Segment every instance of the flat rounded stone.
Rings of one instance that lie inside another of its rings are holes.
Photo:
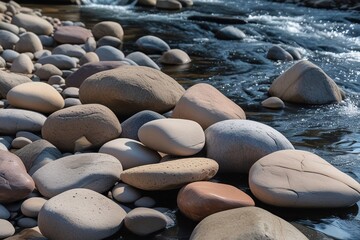
[[[278,60],[283,61],[293,61],[293,59],[292,55],[285,50],[281,47],[277,45],[273,45],[268,51],[267,56],[268,59],[276,61]]]
[[[27,174],[26,169],[20,158],[14,154],[7,151],[0,150],[0,174],[1,178],[0,187],[0,203],[13,202],[23,199],[27,196],[34,190],[35,186],[33,179]]]
[[[87,52],[84,56],[80,58],[79,63],[80,66],[82,66],[88,63],[95,63],[100,61],[98,55],[94,52]]]
[[[110,108],[116,114],[120,116],[129,116],[143,110],[152,110],[158,112],[166,112],[173,108],[184,92],[183,87],[172,78],[158,70],[146,67],[138,66],[122,66],[122,67],[94,74],[85,80],[80,87],[80,99],[82,103],[97,103],[102,104]]]
[[[47,80],[52,76],[56,75],[60,76],[62,75],[62,71],[58,68],[52,64],[45,64],[40,67],[40,68],[36,70],[34,74],[39,77],[39,78],[43,80]]]
[[[103,21],[94,25],[94,26],[92,29],[92,33],[96,39],[99,39],[105,36],[111,36],[115,37],[119,39],[123,39],[124,32],[122,27],[119,23],[111,21]]]
[[[125,138],[119,138],[108,142],[103,145],[99,150],[100,153],[104,153],[109,154],[115,157],[119,160],[122,165],[124,170],[134,167],[149,164],[157,163],[160,161],[161,157],[159,153],[145,146],[140,142],[131,139]]]
[[[122,203],[132,203],[141,198],[141,192],[137,189],[127,184],[122,183],[118,183],[112,190],[112,195],[115,200]]]
[[[13,225],[8,221],[3,219],[0,219],[0,239],[4,239],[11,236],[15,234],[15,229]]]
[[[300,51],[297,48],[293,47],[288,47],[288,46],[284,48],[288,53],[290,53],[294,60],[298,60],[302,59],[302,55]]]
[[[219,163],[219,172],[230,172],[243,173],[247,174],[252,165],[261,158],[275,151],[286,149],[294,149],[294,148],[287,138],[275,129],[271,127],[261,123],[249,120],[226,120],[214,124],[205,130],[207,157],[213,159]]]
[[[24,131],[37,132],[41,131],[43,125],[46,119],[44,115],[33,111],[18,109],[0,109],[0,133],[3,134],[15,135],[19,131]]]
[[[18,41],[19,41],[19,37],[15,34],[9,31],[5,30],[0,30],[0,44],[3,48],[4,49],[13,49],[13,48]]]
[[[200,222],[193,231],[190,237],[190,240],[229,239],[289,239],[304,240],[309,239],[305,236],[291,224],[267,211],[257,207],[245,207],[241,208],[233,209],[216,213],[209,216]],[[213,226],[221,226],[220,228]]]
[[[154,0],[138,0],[137,5],[143,6],[152,7],[156,6],[156,2],[158,1]]]
[[[31,59],[30,58],[27,54],[21,54],[16,58],[15,58],[11,66],[10,71],[16,73],[29,74],[33,72],[34,68],[34,66]]]
[[[134,209],[127,214],[124,220],[124,223],[127,229],[128,229],[136,235],[145,236],[160,230],[166,227],[167,221],[166,216],[162,213],[158,211],[148,208],[139,207]]]
[[[70,97],[77,98],[79,97],[79,88],[73,87],[67,87],[67,88],[63,90],[62,95],[66,98]]]
[[[45,56],[43,57],[38,60],[37,63],[40,63],[44,65],[47,64],[51,64],[62,70],[66,70],[70,69],[75,68],[77,64],[74,58],[61,54],[53,54],[55,55]]]
[[[39,192],[44,196],[50,198],[68,190],[76,188],[83,188],[90,189],[97,192],[102,193],[108,190],[119,180],[120,174],[122,171],[122,167],[119,161],[111,155],[98,153],[86,153],[80,154],[72,155],[58,159],[47,164],[35,172],[32,176]]]
[[[285,104],[280,98],[276,97],[270,97],[261,102],[261,105],[264,107],[272,109],[281,109],[285,108]]]
[[[23,228],[29,228],[36,227],[38,224],[36,219],[32,218],[24,217],[26,218],[22,218],[17,221],[17,226]]]
[[[81,44],[85,43],[88,38],[93,36],[92,35],[91,31],[85,28],[77,26],[60,26],[62,27],[58,27],[54,33],[54,38],[57,42],[62,43],[77,44]]]
[[[312,208],[325,208],[348,207],[357,203],[360,199],[360,184],[352,178],[339,170],[320,157],[310,152],[299,150],[281,150],[263,157],[250,169],[249,178],[249,183],[252,193],[260,200],[268,204],[283,207]]]
[[[215,176],[218,170],[218,165],[214,160],[206,158],[185,158],[166,162],[141,166],[129,169],[122,172],[120,176],[122,181],[134,187],[145,190],[166,190],[179,188],[188,183],[198,181],[207,180]]]
[[[9,211],[1,204],[0,205],[0,219],[7,219],[11,217],[9,216],[11,216]]]
[[[59,45],[52,50],[52,54],[59,54],[66,55],[70,57],[75,57],[80,59],[80,58],[86,54],[85,50],[84,50],[78,45],[66,44],[62,44],[60,45]]]
[[[63,151],[72,152],[88,148],[94,148],[102,146],[105,143],[118,137],[121,132],[121,127],[120,123],[115,115],[111,110],[104,106],[99,104],[84,104],[70,107],[60,110],[50,115],[47,119],[42,129],[42,137],[47,140]]]
[[[179,1],[175,0],[157,0],[156,5],[156,7],[160,9],[171,10],[180,10],[182,8],[182,4]]]
[[[11,144],[13,149],[19,149],[26,146],[27,145],[32,143],[32,141],[31,140],[24,137],[16,137],[12,142]]]
[[[162,53],[167,51],[171,49],[170,48],[168,44],[166,42],[159,38],[155,36],[149,35],[145,35],[147,36],[140,37],[135,43],[139,49],[141,51],[147,53]]]
[[[31,32],[27,32],[22,34],[21,33],[19,41],[15,44],[15,50],[20,53],[22,53],[29,52],[34,53],[43,49],[42,43],[37,35]]]
[[[191,60],[187,53],[179,49],[172,49],[163,53],[163,54],[160,59],[160,62],[164,64],[175,65],[179,65],[186,64],[191,62]]]
[[[38,35],[48,35],[52,34],[54,29],[52,25],[47,21],[46,20],[34,15],[32,15],[21,13],[17,13],[12,19],[11,23],[21,28],[23,28],[30,32],[32,32]]]
[[[249,206],[254,206],[255,204],[252,198],[245,193],[239,189],[233,186],[226,184],[203,181],[191,183],[183,187],[179,192],[177,198],[177,205],[182,213],[189,218],[195,221],[200,221],[204,218],[212,214],[230,209],[231,209]]]
[[[336,84],[321,68],[306,60],[301,60],[286,71],[274,80],[270,87],[269,91],[269,95],[278,97],[284,101],[303,104],[325,104],[339,102],[342,100],[341,90]]]
[[[95,50],[95,52],[98,56],[100,61],[120,61],[124,60],[125,57],[122,51],[114,47],[110,46],[101,46]]]
[[[97,43],[97,47],[105,46],[108,45],[113,47],[118,48],[120,49],[122,46],[122,42],[119,38],[111,36],[104,36],[98,40]]]
[[[63,108],[64,106],[64,100],[62,97],[53,87],[46,83],[40,82],[32,82],[28,83],[24,83],[14,87],[9,91],[7,95],[7,99],[12,106],[16,107],[35,111],[45,113],[52,113]]]
[[[120,206],[104,196],[91,190],[85,189],[73,189],[56,196],[47,201],[40,211],[38,218],[38,224],[41,231],[44,236],[50,239],[59,240],[66,239],[89,240],[94,240],[107,238],[117,232],[120,228],[125,217],[126,213]]]
[[[40,59],[40,58],[45,56],[49,56],[51,55],[51,51],[44,49],[39,51],[38,51],[34,53],[35,60],[36,59]]]
[[[155,206],[156,204],[156,203],[154,199],[150,197],[145,196],[143,197],[142,197],[135,201],[134,204],[137,207],[146,207],[150,208]]]
[[[1,55],[4,60],[9,63],[12,63],[20,54],[17,52],[11,49],[5,49],[2,53]]]
[[[3,22],[0,22],[0,29],[2,30],[6,30],[11,32],[17,35],[19,35],[19,27],[13,24],[5,22],[1,21]]]
[[[169,154],[173,155],[184,156],[190,156],[195,154],[201,151],[205,144],[205,136],[204,132],[202,128],[199,124],[194,121],[182,119],[160,119],[149,122],[145,124],[139,129],[138,134],[140,141],[150,148],[160,152]]]
[[[14,73],[8,73],[4,71],[0,71],[0,97],[2,98],[6,98],[6,96],[9,90],[18,85],[24,83],[31,82],[33,81],[29,78],[25,76],[16,74]]]
[[[230,119],[245,119],[246,117],[245,113],[242,108],[232,101],[211,85],[205,83],[201,83],[193,86],[186,90],[185,94],[182,96],[176,105],[172,113],[172,118],[177,118],[193,120],[201,125],[203,129],[207,128],[211,125],[217,122]]]
[[[145,66],[150,67],[155,69],[160,70],[160,67],[149,57],[143,53],[141,52],[133,52],[128,55],[125,57],[132,60],[140,66]]]
[[[28,217],[38,218],[37,217],[39,212],[42,207],[46,202],[47,200],[43,198],[39,197],[31,197],[33,198],[29,198],[24,201],[21,206],[21,210],[22,214]]]
[[[41,139],[42,138],[37,135],[33,133],[25,131],[20,131],[16,133],[16,138],[19,137],[23,137],[29,139],[31,142],[36,141]]]
[[[77,98],[66,98],[65,101],[65,108],[73,106],[81,105],[82,104],[80,100]]]
[[[241,40],[245,38],[246,36],[241,30],[233,26],[227,26],[223,28],[222,28],[216,33],[216,37],[220,39],[227,40]]]

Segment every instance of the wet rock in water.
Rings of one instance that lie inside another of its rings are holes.
[[[20,13],[15,15],[12,19],[11,23],[17,26],[25,29],[30,32],[32,32],[38,35],[49,35],[53,33],[54,29],[52,25],[47,21],[44,19],[34,15]]]
[[[44,65],[47,64],[51,64],[62,70],[66,70],[70,69],[75,68],[77,64],[74,58],[61,54],[57,54],[53,55],[47,56],[41,58],[36,62]]]
[[[137,5],[144,6],[152,7],[156,6],[156,4],[157,0],[138,0]]]
[[[291,54],[285,50],[281,47],[277,45],[273,45],[268,51],[267,56],[268,59],[276,61],[280,60],[281,61],[292,61],[294,60]]]
[[[120,176],[121,180],[126,183],[137,188],[145,190],[166,190],[179,188],[191,182],[206,180],[211,179],[218,172],[218,165],[214,160],[206,158],[185,158],[166,162],[141,166],[129,169],[122,172]]]
[[[140,207],[134,209],[128,213],[124,220],[124,225],[125,223],[126,228],[136,235],[145,236],[160,230],[166,227],[167,223],[167,219],[165,215],[158,211],[148,208]]]
[[[84,55],[84,56],[80,58],[79,63],[80,66],[84,65],[88,63],[95,63],[100,61],[98,55],[96,53],[92,52],[89,52]]]
[[[40,67],[40,68],[36,70],[34,74],[40,78],[42,80],[48,80],[51,76],[56,75],[62,76],[62,71],[58,68],[52,64],[45,64]]]
[[[44,115],[33,111],[18,109],[0,109],[0,133],[3,134],[15,135],[19,131],[24,131],[37,132],[41,131],[43,125],[46,119]]]
[[[156,204],[155,200],[154,199],[150,197],[145,196],[138,199],[138,200],[134,202],[134,205],[137,207],[146,207],[150,208],[155,206]]]
[[[63,151],[73,152],[89,148],[94,148],[102,146],[105,143],[118,137],[121,132],[121,127],[117,118],[111,110],[104,106],[99,104],[88,104],[84,105],[80,105],[66,108],[58,111],[50,115],[46,121],[42,129],[42,137],[47,140]]]
[[[0,239],[4,239],[11,236],[15,234],[15,229],[13,225],[8,221],[3,219],[0,219]]]
[[[216,37],[220,39],[227,40],[241,40],[245,38],[246,36],[241,30],[233,26],[228,26],[221,29],[216,33]]]
[[[289,223],[267,211],[257,207],[244,207],[220,212],[209,216],[200,222],[193,231],[190,237],[190,240],[200,240],[231,239],[291,239],[304,240],[309,239]],[[215,227],[213,226],[221,226],[221,228]]]
[[[186,64],[191,62],[191,60],[187,53],[179,49],[172,49],[165,52],[164,52],[160,59],[160,62],[164,64],[173,65],[179,65]]]
[[[108,154],[94,153],[86,153],[82,154],[72,155],[58,159],[47,164],[35,172],[32,176],[36,184],[38,191],[44,196],[50,198],[68,190],[76,188],[83,188],[90,189],[97,192],[102,193],[110,189],[119,179],[122,168],[121,163],[114,157]]]
[[[119,38],[111,36],[105,36],[101,38],[97,41],[97,47],[106,46],[108,45],[117,48],[121,48],[122,46],[122,42]]]
[[[34,70],[34,66],[31,59],[30,58],[27,54],[21,54],[16,58],[15,58],[11,66],[10,71],[15,73],[30,74]]]
[[[149,57],[143,53],[141,52],[133,52],[125,57],[132,60],[140,66],[145,66],[150,67],[155,69],[160,70],[160,67]]]
[[[336,84],[321,68],[306,60],[302,60],[294,65],[274,80],[270,87],[269,91],[269,95],[278,97],[284,101],[302,104],[327,104],[342,101],[341,89]]]
[[[249,173],[249,183],[252,193],[260,200],[268,204],[282,207],[319,208],[348,207],[357,203],[360,199],[360,184],[349,176],[337,169],[320,157],[310,152],[298,150],[283,150],[267,155],[254,164]]]
[[[82,103],[97,103],[102,104],[110,108],[117,116],[130,116],[143,110],[152,110],[158,112],[166,112],[173,108],[184,92],[183,87],[172,78],[158,70],[146,67],[138,66],[124,66],[111,70],[100,72],[89,77],[84,81],[80,87],[80,99]]]
[[[175,0],[157,0],[156,5],[156,7],[160,9],[171,10],[178,10],[182,9],[182,5],[179,1]]]
[[[112,235],[119,230],[125,217],[126,213],[120,206],[104,196],[91,190],[85,189],[73,189],[56,196],[47,201],[39,213],[38,220],[39,227],[44,236],[50,239],[59,240],[66,239],[89,240],[103,239]]]
[[[9,90],[18,85],[23,83],[32,82],[30,78],[17,74],[12,73],[8,73],[4,71],[0,71],[0,98],[6,98],[6,96]]]
[[[246,24],[247,22],[246,20],[234,17],[215,16],[211,15],[194,15],[188,17],[188,20],[201,21],[210,22],[214,22],[224,24]]]
[[[109,154],[115,157],[119,160],[122,165],[124,170],[134,167],[149,164],[158,163],[162,157],[157,152],[145,146],[140,142],[131,139],[125,138],[120,138],[108,142],[103,145],[99,150],[100,153],[104,153]]]
[[[21,33],[19,41],[15,44],[15,50],[20,53],[29,52],[34,53],[43,49],[42,43],[37,35],[31,32],[27,32],[22,34]]]
[[[31,197],[33,198],[29,198],[24,201],[21,206],[21,210],[22,214],[28,217],[38,218],[37,217],[39,212],[42,207],[46,202],[47,201],[45,198],[39,197]]]
[[[119,23],[111,21],[103,21],[94,25],[94,26],[92,29],[92,33],[97,40],[105,36],[112,36],[117,38],[121,40],[123,39],[124,33],[122,26]]]
[[[128,138],[140,141],[138,137],[138,130],[139,130],[141,126],[148,122],[159,119],[164,119],[165,117],[158,113],[153,111],[148,110],[144,110],[140,112],[139,112],[122,122],[122,126],[123,130],[120,136],[122,138]]]
[[[201,125],[203,129],[207,128],[211,125],[215,123],[223,120],[234,119],[245,119],[246,117],[245,112],[236,104],[211,85],[205,83],[201,83],[193,86],[186,90],[185,94],[182,96],[176,105],[172,113],[172,118],[177,118],[193,120]]]
[[[204,218],[212,214],[226,210],[231,209],[249,206],[254,206],[255,204],[252,198],[245,193],[239,189],[233,186],[225,184],[202,181],[198,182],[191,183],[183,187],[179,192],[177,198],[177,205],[182,213],[191,219],[195,221],[200,221]]]
[[[11,62],[10,63],[14,61],[14,59],[16,59],[20,54],[17,52],[13,50],[9,49],[5,49],[2,53],[1,55],[3,59],[7,62]]]
[[[122,51],[118,49],[111,46],[101,46],[95,50],[95,52],[98,56],[100,61],[122,61],[125,57]]]
[[[60,45],[59,45],[52,50],[52,54],[59,54],[66,55],[70,57],[75,57],[80,59],[80,58],[86,54],[85,50],[84,50],[78,45],[66,44],[62,44]]]
[[[23,199],[27,196],[34,190],[35,186],[33,179],[27,174],[26,169],[20,158],[14,154],[7,151],[0,150],[0,170],[2,182],[1,180],[0,185],[0,203],[14,202]]]
[[[271,127],[261,123],[249,120],[226,120],[214,124],[205,130],[206,140],[207,157],[213,159],[219,163],[219,172],[230,172],[243,173],[247,174],[252,165],[261,158],[275,151],[286,149],[294,149],[294,148],[287,138],[275,129]]]
[[[285,50],[289,53],[290,53],[294,60],[298,60],[302,59],[302,56],[299,50],[293,47],[286,47]]]
[[[150,148],[160,152],[169,154],[173,155],[184,156],[190,156],[195,154],[201,151],[205,144],[205,136],[202,128],[199,124],[194,121],[182,119],[160,119],[149,122],[145,124],[139,129],[138,134],[140,141]]]
[[[57,42],[61,43],[76,44],[81,44],[85,43],[88,38],[93,36],[92,35],[91,31],[85,28],[77,26],[60,26],[62,27],[58,27],[54,33],[54,38]]]
[[[112,195],[115,200],[121,203],[132,203],[139,199],[141,196],[141,192],[137,189],[127,184],[122,183],[118,183],[112,190]]]
[[[270,97],[261,102],[261,105],[264,107],[272,109],[281,109],[285,108],[285,104],[284,103],[280,98],[276,97]]]
[[[31,140],[24,137],[16,137],[12,142],[11,144],[13,149],[18,149],[22,148],[31,143],[33,142]]]
[[[79,88],[81,85],[85,80],[87,78],[96,73],[116,68],[127,64],[121,61],[103,61],[99,62],[89,63],[82,66],[76,71],[66,78],[66,86],[69,87],[75,87]]]
[[[8,208],[4,207],[1,203],[0,205],[0,219],[6,219],[10,218],[11,214],[10,213],[7,209]]]
[[[193,6],[193,0],[178,0],[182,5],[184,7],[188,7]]]
[[[14,87],[8,92],[7,97],[8,102],[13,106],[19,108],[31,110],[38,112],[45,113],[52,113],[63,108],[64,106],[64,100],[62,97],[53,87],[46,83],[40,82],[30,82],[28,83],[24,83]]]
[[[159,38],[155,36],[149,35],[141,37],[135,42],[140,51],[147,53],[162,53],[167,51],[171,49],[170,48],[168,44],[166,42]]]

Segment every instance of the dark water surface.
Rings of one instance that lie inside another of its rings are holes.
[[[111,20],[121,23],[125,32],[123,51],[127,54],[136,50],[134,42],[138,37],[148,34],[155,35],[165,40],[173,48],[179,48],[187,52],[193,60],[191,64],[179,67],[163,67],[162,70],[176,79],[186,88],[201,81],[211,84],[237,103],[246,111],[248,119],[254,120],[270,125],[285,135],[297,149],[302,149],[315,153],[360,182],[360,23],[360,12],[311,9],[289,4],[279,3],[263,0],[197,0],[194,6],[177,12],[160,11],[155,9],[129,6],[62,6],[50,6],[29,5],[43,10],[43,14],[57,17],[62,20],[83,21],[89,29],[96,23],[103,20]],[[348,98],[340,104],[308,107],[289,105],[283,110],[269,110],[261,107],[260,102],[266,98],[268,89],[275,78],[294,63],[290,62],[274,62],[266,59],[266,53],[272,44],[282,44],[298,48],[305,58],[317,64],[345,90]],[[287,220],[319,231],[335,239],[360,239],[360,223],[359,204],[346,209],[305,210],[277,209],[257,203]],[[188,16],[208,14],[241,18],[247,20],[249,24],[235,25],[246,33],[247,37],[244,41],[230,41],[216,40],[213,32],[227,25],[222,24],[187,20]],[[187,239],[196,224],[183,217],[175,208],[176,192],[171,193],[153,193],[159,204],[174,209],[171,215],[176,219],[177,225],[153,236],[152,239]],[[220,181],[233,184],[248,192],[246,176],[222,176]],[[115,239],[135,239],[133,235],[125,232]],[[315,234],[312,239],[321,238]],[[160,56],[152,56],[155,61]]]

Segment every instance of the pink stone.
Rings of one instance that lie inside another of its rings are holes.
[[[57,29],[54,34],[54,38],[57,42],[62,43],[77,44],[81,44],[85,43],[88,38],[93,36],[92,35],[91,31],[85,28],[77,26],[62,26]]]

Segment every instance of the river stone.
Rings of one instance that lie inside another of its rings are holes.
[[[92,34],[94,35],[95,39],[99,39],[105,36],[111,36],[115,37],[119,39],[123,39],[124,32],[122,27],[119,23],[111,21],[103,21],[94,25],[94,26],[92,29]]]
[[[38,224],[36,219],[26,217],[24,218],[20,218],[17,222],[17,226],[21,228],[29,228],[36,227]]]
[[[13,50],[9,49],[5,49],[2,53],[1,55],[3,59],[7,62],[12,63],[14,60],[15,59],[20,55],[19,53]]]
[[[31,111],[19,109],[0,109],[0,133],[3,134],[15,135],[19,131],[24,131],[37,132],[41,131],[43,125],[47,117],[39,113]]]
[[[38,224],[41,231],[44,236],[50,239],[57,240],[61,240],[65,239],[70,240],[92,240],[103,239],[112,235],[119,230],[126,215],[126,213],[120,206],[104,196],[91,190],[85,189],[73,189],[56,196],[47,201],[40,211],[38,218]]]
[[[56,75],[62,76],[62,71],[58,68],[52,64],[45,64],[40,67],[40,68],[36,70],[34,74],[40,78],[42,80],[48,80],[51,76]]]
[[[173,65],[180,65],[189,63],[191,60],[187,53],[179,49],[172,49],[165,52],[164,52],[160,59],[160,62],[164,64]]]
[[[80,100],[77,98],[66,98],[65,101],[65,108],[73,106],[81,105],[82,104]]]
[[[57,42],[61,43],[76,44],[81,44],[85,43],[88,38],[93,36],[92,35],[91,31],[85,28],[77,26],[60,26],[62,27],[58,27],[54,33],[54,38]]]
[[[9,31],[5,30],[0,30],[0,44],[3,48],[4,49],[13,49],[13,48],[18,41],[19,41],[19,37],[15,34]]]
[[[24,14],[25,13],[20,13],[15,15],[12,19],[11,23],[21,28],[23,28],[30,32],[32,32],[38,35],[49,35],[53,33],[53,26],[47,21],[46,20],[34,15]]]
[[[207,217],[199,223],[193,231],[190,237],[190,240],[208,240],[227,239],[231,240],[240,239],[270,239],[275,240],[279,239],[296,240],[304,240],[309,239],[289,223],[267,211],[257,207],[243,207],[224,211],[213,214]],[[213,226],[221,226],[221,228],[215,227]]]
[[[44,113],[52,113],[63,108],[64,106],[64,100],[62,97],[53,87],[46,83],[40,82],[31,82],[27,83],[24,83],[14,87],[9,91],[7,95],[7,99],[12,106]]]
[[[21,206],[21,210],[22,214],[28,217],[32,217],[37,218],[38,214],[40,210],[47,200],[43,198],[39,197],[31,197],[33,198],[29,198],[24,201]]]
[[[281,109],[285,108],[285,104],[280,98],[276,97],[270,97],[261,102],[261,105],[264,107],[272,109]]]
[[[182,188],[179,192],[177,198],[177,205],[182,213],[192,220],[196,221],[200,221],[204,218],[212,214],[226,210],[230,209],[243,207],[250,206],[254,206],[255,204],[252,198],[245,193],[239,189],[233,186],[226,184],[202,181],[200,182],[194,182],[187,185]]]
[[[42,43],[37,35],[31,32],[27,32],[22,34],[21,33],[19,41],[15,44],[15,50],[20,53],[29,52],[34,53],[43,49]]]
[[[106,143],[100,148],[99,152],[109,154],[115,157],[119,160],[122,165],[124,170],[135,167],[148,164],[157,163],[160,161],[161,157],[157,152],[148,148],[138,141],[126,138],[119,138]]]
[[[20,149],[20,148],[24,147],[29,144],[33,142],[31,140],[24,137],[17,137],[12,141],[11,146],[12,144],[12,148],[16,149]]]
[[[39,51],[38,51],[34,53],[34,57],[35,59],[39,59],[46,56],[50,56],[51,55],[51,51],[44,49]]]
[[[339,102],[342,100],[341,91],[334,81],[320,68],[307,60],[301,60],[274,80],[269,90],[270,95],[278,97],[284,101],[302,104],[325,104]]]
[[[134,206],[139,207],[146,207],[150,208],[155,206],[156,205],[156,201],[153,198],[145,196],[140,198],[134,202]]]
[[[139,65],[140,66],[145,66],[150,67],[155,69],[160,70],[160,67],[149,57],[143,53],[141,52],[134,52],[130,54],[125,57],[133,61]]]
[[[216,37],[220,39],[227,40],[241,40],[245,38],[246,36],[241,30],[233,26],[227,26],[221,29],[216,33]]]
[[[176,105],[172,113],[172,118],[177,118],[193,120],[201,125],[203,129],[207,128],[211,125],[215,123],[223,120],[234,119],[245,119],[246,117],[245,113],[241,107],[236,104],[211,85],[205,83],[201,83],[193,86],[186,90],[185,94],[182,96]]]
[[[0,219],[7,219],[11,217],[9,216],[11,216],[9,211],[1,204],[0,205]]]
[[[179,1],[175,0],[157,0],[156,7],[160,9],[171,10],[180,10],[182,8],[182,4]]]
[[[205,144],[205,135],[202,128],[199,124],[194,121],[182,119],[160,119],[149,122],[145,124],[139,129],[138,134],[140,141],[150,148],[160,152],[169,154],[173,155],[184,156],[190,156],[195,154],[201,151]]]
[[[281,47],[277,45],[273,45],[268,51],[267,56],[268,59],[276,61],[280,60],[281,61],[293,61],[293,59],[292,55],[285,50]]]
[[[59,54],[66,55],[70,57],[75,57],[80,59],[80,58],[86,54],[85,50],[84,50],[78,45],[66,44],[62,44],[56,47],[52,50],[52,54]]]
[[[85,64],[82,66],[76,71],[66,78],[66,86],[69,87],[75,87],[79,88],[81,85],[85,80],[87,78],[96,73],[116,68],[127,64],[121,61],[103,61],[99,62],[100,61],[92,63]]]
[[[268,204],[283,207],[312,208],[325,208],[348,207],[357,203],[360,199],[360,184],[349,176],[340,171],[320,157],[310,152],[299,150],[285,150],[275,152],[264,157],[254,164],[249,173],[249,183],[252,193],[260,200]]]
[[[127,184],[122,183],[118,183],[112,190],[112,195],[115,200],[122,203],[132,203],[139,199],[141,196],[141,192],[137,189]]]
[[[122,46],[122,41],[118,38],[111,36],[105,36],[101,38],[97,41],[97,47],[106,46],[108,45],[117,48],[121,48]]]
[[[87,52],[84,56],[80,58],[79,63],[80,67],[81,66],[88,63],[95,63],[100,61],[98,55],[96,53],[92,52]]]
[[[141,37],[135,42],[140,51],[147,53],[162,53],[167,51],[171,49],[170,48],[168,44],[166,42],[159,38],[155,36],[149,35]]]
[[[23,53],[24,54],[20,54],[17,58],[15,58],[11,66],[10,71],[15,73],[30,74],[34,70],[34,66],[32,62],[32,61],[28,55]]]
[[[98,56],[100,61],[120,61],[124,60],[125,57],[122,51],[118,49],[111,46],[101,46],[95,50],[95,52]]]
[[[4,68],[2,69],[6,68],[6,62],[4,58],[0,57],[0,68]]]
[[[94,37],[89,37],[86,41],[82,46],[83,49],[87,52],[94,52],[96,50],[97,46],[97,45],[96,41]]]
[[[218,170],[218,165],[214,160],[206,158],[185,158],[156,164],[140,166],[123,171],[120,176],[122,181],[134,187],[145,190],[166,190],[179,188],[188,183],[198,181],[207,180],[215,176]]]
[[[47,164],[35,172],[32,176],[39,192],[44,196],[50,198],[68,190],[76,188],[83,188],[90,189],[97,192],[102,193],[108,190],[119,180],[120,174],[122,171],[122,167],[119,161],[111,155],[98,153],[86,153],[80,154],[72,155],[58,159]]]
[[[79,88],[73,87],[67,87],[62,93],[62,95],[66,98],[70,97],[77,98],[79,97]]]
[[[145,236],[165,228],[167,224],[167,220],[166,216],[162,213],[156,210],[148,208],[140,207],[134,209],[127,214],[124,220],[124,225],[125,223],[126,228],[136,235]]]
[[[92,147],[96,148],[113,139],[117,138],[121,132],[121,126],[117,118],[111,110],[104,106],[99,104],[86,104],[66,108],[58,111],[50,115],[46,121],[42,129],[42,137],[47,140],[63,151],[72,152]]]
[[[35,186],[33,179],[27,174],[26,169],[20,158],[14,154],[7,151],[0,150],[0,174],[1,178],[0,187],[0,203],[13,202],[23,199],[27,196],[34,190]]]
[[[116,115],[123,116],[130,116],[143,110],[151,110],[162,113],[168,111],[173,108],[184,92],[183,87],[172,78],[158,70],[146,67],[138,66],[124,66],[111,70],[100,72],[89,77],[84,81],[80,87],[80,99],[82,103],[97,103],[102,104],[110,108]]]
[[[40,139],[42,138],[37,135],[33,133],[25,131],[20,131],[16,133],[16,137],[23,137],[28,139],[32,141],[33,142],[38,140],[42,140]]]
[[[25,229],[20,232],[21,233],[16,234],[11,237],[10,237],[5,240],[49,240],[43,236],[38,229],[38,227],[34,227],[36,228]]]
[[[205,130],[207,157],[213,159],[218,162],[220,172],[230,172],[243,173],[247,174],[252,165],[261,158],[275,151],[286,149],[294,149],[291,143],[278,131],[271,127],[261,123],[249,120],[226,120],[214,124]]]
[[[13,225],[8,221],[3,219],[0,219],[0,239],[4,239],[11,236],[15,234],[15,229]]]
[[[39,34],[39,38],[44,48],[45,47],[53,47],[55,45],[55,41],[53,37],[54,36],[40,35]]]
[[[8,73],[4,71],[0,71],[0,98],[6,98],[6,96],[9,90],[18,85],[23,83],[32,82],[31,79],[25,76],[17,74],[12,73]]]
[[[302,59],[302,56],[300,52],[297,48],[291,47],[285,47],[284,49],[292,56],[294,60],[298,60]]]
[[[58,75],[53,75],[49,78],[48,79],[47,83],[50,85],[56,85],[54,84],[61,85],[65,85],[65,79]]]
[[[16,26],[16,25],[4,22],[0,22],[0,29],[2,30],[6,30],[11,32],[15,34],[16,35],[20,34],[19,33],[19,27]]]
[[[156,1],[158,0],[138,0],[137,5],[151,7],[155,7],[156,5]]]
[[[76,61],[72,58],[68,56],[60,54],[56,54],[54,55],[46,56],[41,58],[36,62],[44,65],[47,64],[51,64],[62,70],[66,70],[71,69],[76,67]]]

